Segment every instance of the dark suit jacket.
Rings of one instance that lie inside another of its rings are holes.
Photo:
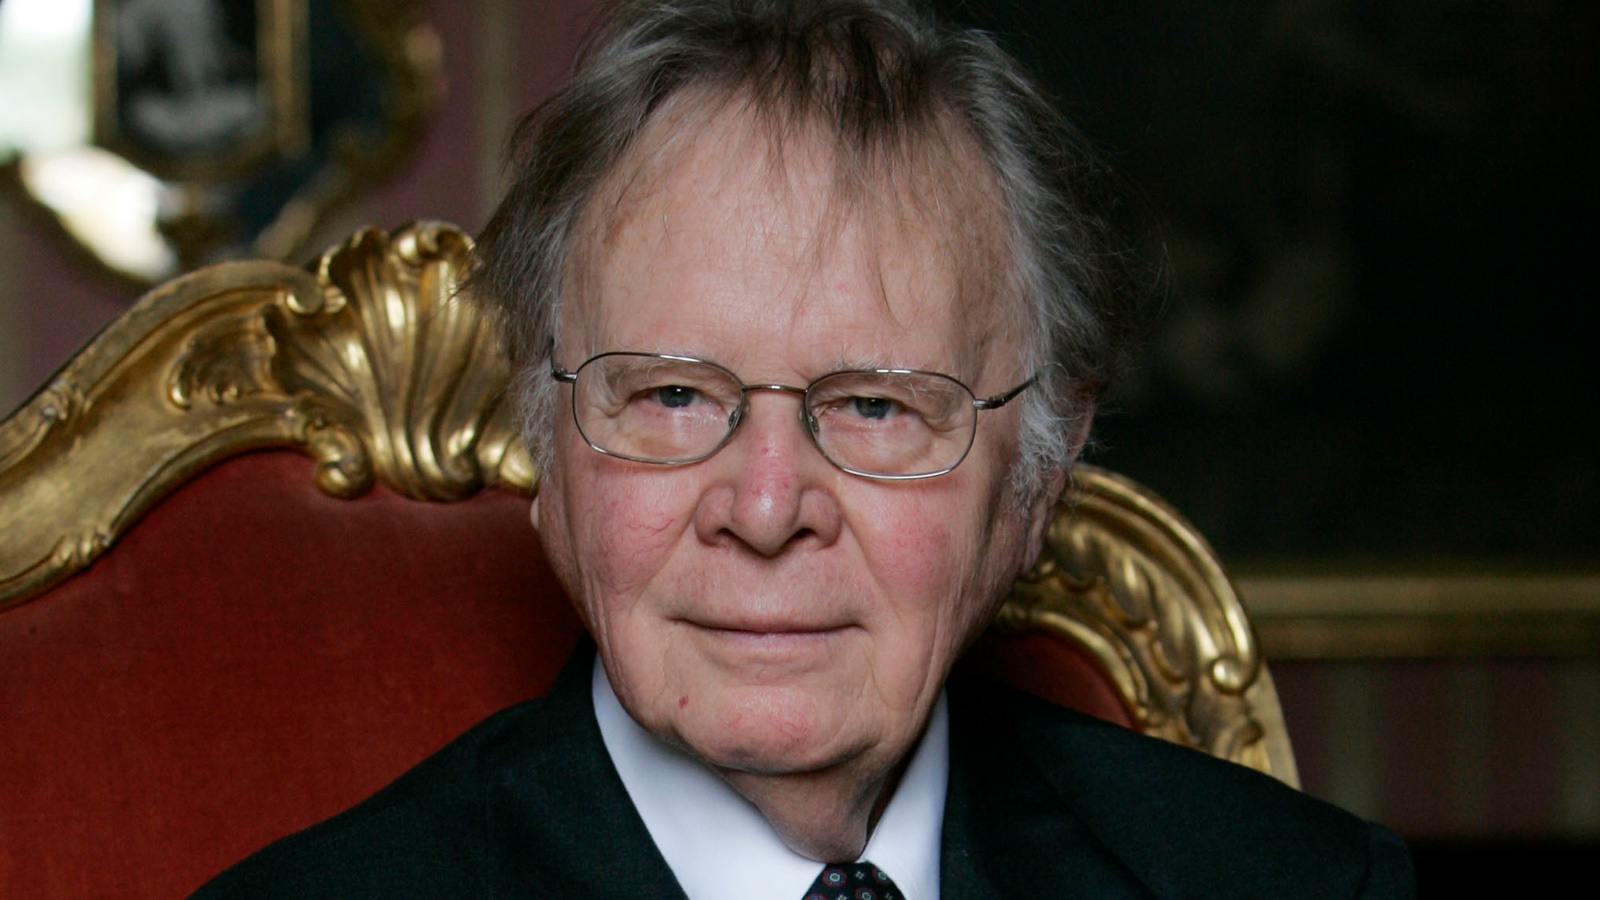
[[[1249,770],[1019,695],[987,688],[952,686],[950,778],[941,869],[942,893],[947,898],[1188,897],[1330,898],[1410,896],[1413,892],[1409,857],[1397,837]],[[588,687],[593,652],[579,652],[548,695],[493,716],[362,804],[252,856],[200,889],[194,900],[229,898],[383,898],[684,898],[604,752]]]

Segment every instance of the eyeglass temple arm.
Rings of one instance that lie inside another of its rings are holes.
[[[1012,389],[999,395],[974,400],[974,407],[978,410],[996,409],[1004,406],[1038,381],[1040,376],[1036,373],[1025,381]]]
[[[550,365],[550,376],[558,382],[567,383],[575,383],[577,376],[576,371],[568,371],[559,366],[555,359],[556,343],[552,336],[547,343],[546,356]]]

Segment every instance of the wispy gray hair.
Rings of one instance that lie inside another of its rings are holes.
[[[502,325],[530,450],[547,465],[556,393],[547,358],[559,320],[564,282],[586,208],[663,103],[690,90],[742,101],[772,123],[800,123],[833,138],[835,158],[859,170],[893,168],[903,152],[953,126],[977,149],[992,177],[1006,223],[1009,270],[996,280],[1015,298],[1029,367],[1041,373],[1039,387],[1024,394],[1019,460],[1013,481],[1019,500],[1036,496],[1050,470],[1071,464],[1071,441],[1124,354],[1131,310],[1123,257],[1112,247],[1099,205],[1106,174],[1075,129],[1015,61],[986,33],[936,22],[904,0],[623,0],[605,9],[581,50],[571,80],[532,111],[515,131],[514,184],[478,239],[473,289]]]

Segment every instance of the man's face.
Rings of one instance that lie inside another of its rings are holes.
[[[553,458],[533,513],[547,551],[598,645],[603,664],[625,708],[645,727],[724,769],[761,774],[816,772],[852,762],[889,768],[915,742],[955,657],[991,614],[998,598],[1030,554],[1029,524],[1043,509],[1018,510],[1007,478],[1016,453],[1017,404],[982,414],[971,454],[948,475],[910,482],[876,481],[840,472],[810,442],[797,416],[800,399],[791,393],[753,392],[739,432],[715,455],[698,463],[668,468],[611,458],[588,447],[574,425],[565,389],[555,417]],[[1025,380],[1018,340],[998,325],[1000,310],[972,262],[973,224],[991,213],[979,196],[953,191],[912,207],[874,202],[841,217],[828,199],[835,182],[829,157],[810,146],[789,143],[777,165],[735,114],[699,123],[692,138],[664,142],[649,135],[595,221],[581,230],[585,243],[572,270],[555,361],[570,370],[600,351],[648,351],[697,357],[722,364],[748,383],[798,385],[844,367],[903,367],[950,373],[986,397]],[[944,229],[916,210],[936,206],[965,220],[959,230]]]

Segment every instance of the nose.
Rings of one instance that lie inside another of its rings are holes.
[[[714,468],[714,484],[703,496],[695,518],[700,539],[713,543],[733,540],[765,556],[776,556],[797,543],[812,541],[824,546],[837,538],[843,518],[833,491],[838,473],[810,440],[800,417],[799,397],[778,392],[752,391],[748,396],[746,414],[728,444],[703,464]]]

